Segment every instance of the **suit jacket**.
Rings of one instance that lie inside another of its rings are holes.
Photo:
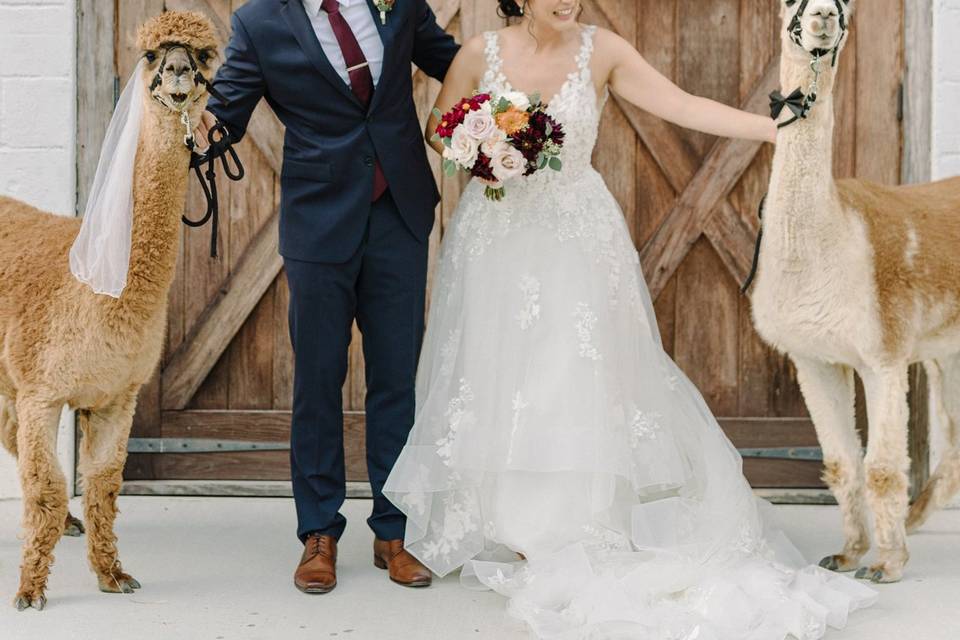
[[[286,128],[281,186],[280,253],[285,257],[307,261],[336,263],[348,260],[361,244],[369,214],[374,172],[374,158],[378,159],[405,224],[418,240],[426,242],[432,228],[439,195],[427,158],[412,93],[411,61],[430,76],[442,81],[459,47],[440,27],[426,0],[397,0],[384,25],[372,0],[367,0],[384,45],[384,68],[368,109],[363,107],[326,58],[300,0],[252,0],[232,14],[233,33],[214,83],[230,104],[224,104],[211,97],[208,108],[226,126],[235,141],[243,137],[254,107],[264,97]]]

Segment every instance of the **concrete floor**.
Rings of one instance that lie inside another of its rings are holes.
[[[340,545],[339,587],[330,595],[308,597],[294,590],[290,579],[301,550],[294,536],[294,508],[288,499],[123,497],[117,528],[124,567],[144,584],[143,589],[130,596],[101,594],[86,565],[83,539],[64,539],[59,546],[48,593],[47,610],[18,613],[10,604],[18,583],[20,502],[0,501],[0,640],[92,639],[187,640],[283,639],[416,640],[476,638],[504,640],[527,638],[522,627],[505,617],[503,600],[493,593],[464,590],[454,575],[422,591],[396,587],[371,562],[372,535],[363,522],[369,502],[349,501],[345,513],[352,523]],[[882,587],[879,605],[854,615],[845,633],[830,633],[827,640],[955,640],[960,637],[960,510],[937,514],[922,533],[911,539],[912,560],[904,582]],[[839,517],[834,507],[777,507],[783,526],[811,560],[839,548]],[[74,500],[73,513],[81,511]]]

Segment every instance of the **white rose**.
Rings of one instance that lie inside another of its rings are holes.
[[[471,137],[478,141],[485,141],[497,128],[496,123],[491,113],[487,111],[480,110],[478,111],[472,111],[466,115],[462,126]]]
[[[460,126],[455,129],[451,138],[450,145],[444,149],[444,158],[450,159],[467,169],[471,169],[476,162],[478,155],[480,142],[471,136],[466,130],[465,126]]]
[[[492,150],[491,161],[491,166],[493,174],[500,182],[504,182],[521,175],[526,171],[526,161],[521,152],[508,143],[503,142],[499,144]]]
[[[487,156],[492,158],[498,145],[505,142],[508,136],[502,129],[495,127],[493,132],[481,143],[481,151]]]
[[[503,94],[503,98],[507,100],[519,110],[524,111],[528,109],[531,105],[528,97],[525,93],[517,91],[511,91]]]

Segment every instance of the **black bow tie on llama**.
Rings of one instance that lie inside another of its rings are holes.
[[[797,88],[786,97],[778,90],[773,91],[770,95],[770,106],[771,116],[774,120],[778,119],[784,108],[787,108],[796,116],[791,120],[780,125],[781,128],[799,119],[805,118],[816,98],[815,93],[809,97],[799,88]]]

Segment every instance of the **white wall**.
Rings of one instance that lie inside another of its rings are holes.
[[[936,179],[960,175],[960,0],[934,0],[934,63],[932,175]],[[932,424],[931,443],[931,462],[935,465],[945,447],[944,431],[938,424]],[[954,502],[954,506],[960,507],[960,496]]]
[[[49,211],[64,215],[75,215],[75,126],[76,102],[75,79],[75,50],[76,0],[0,0],[0,194],[12,196]],[[61,421],[59,454],[72,491],[74,450],[72,417],[66,413]],[[19,487],[14,460],[4,451],[0,451],[0,499],[19,496]]]
[[[934,69],[933,174],[936,179],[960,175],[960,0],[935,0],[934,29],[935,33],[934,50]]]

